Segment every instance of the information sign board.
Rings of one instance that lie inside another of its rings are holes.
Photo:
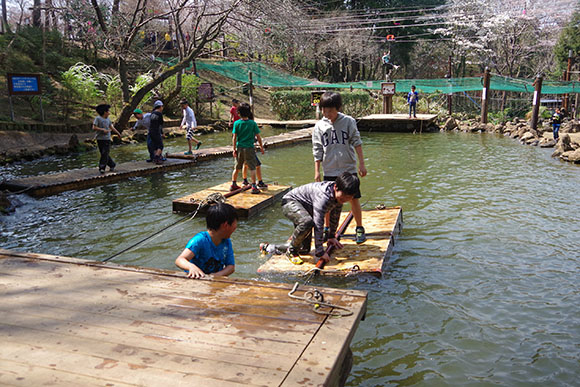
[[[37,95],[41,94],[40,79],[40,74],[19,74],[9,73],[7,75],[8,89],[9,95]]]
[[[318,90],[319,91],[312,91],[311,94],[311,106],[318,106],[320,102],[322,94],[326,91],[322,91]]]
[[[394,95],[395,93],[396,87],[394,82],[383,82],[382,84],[381,82],[381,87],[382,95]]]
[[[198,88],[198,99],[203,102],[213,102],[215,98],[213,87],[213,83],[201,83]]]

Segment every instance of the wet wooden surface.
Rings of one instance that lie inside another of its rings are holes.
[[[430,126],[435,125],[438,116],[434,114],[417,114],[417,118],[409,118],[409,114],[374,114],[360,118],[357,122],[358,129],[364,131],[369,130],[383,132],[417,132],[426,131]]]
[[[260,194],[252,194],[250,189],[241,192],[226,199],[226,203],[231,205],[237,210],[239,217],[251,217],[256,215],[263,209],[271,205],[278,200],[292,188],[288,186],[269,184],[267,189],[262,189]],[[228,193],[231,182],[227,182],[183,197],[172,201],[172,207],[174,212],[192,213],[198,208],[198,202],[206,199],[209,195],[217,193],[224,195]],[[202,208],[199,213],[203,213],[206,209]]]
[[[296,130],[273,136],[266,137],[262,139],[265,149],[269,149],[278,147],[287,146],[307,141],[311,141],[313,127]],[[208,160],[220,157],[233,157],[232,153],[233,147],[230,145],[226,146],[213,148],[200,148],[202,149],[192,151],[192,155],[186,155],[183,153],[171,153],[167,154],[167,158],[180,159],[201,161]]]
[[[47,196],[70,190],[84,189],[128,179],[128,178],[193,167],[200,161],[206,161],[222,157],[232,157],[232,146],[227,146],[211,148],[203,148],[194,152],[190,157],[182,154],[167,154],[167,160],[161,165],[139,161],[134,161],[118,164],[114,172],[107,171],[104,175],[100,173],[97,167],[77,169],[67,171],[0,182],[0,189],[8,190],[12,192],[25,192],[30,195],[37,197]],[[308,128],[289,132],[263,139],[266,148],[272,148],[291,145],[311,140],[312,128]],[[98,159],[94,158],[96,164]]]
[[[293,285],[223,278],[191,280],[179,272],[122,266],[56,256],[15,252],[0,249],[0,296],[2,300],[0,326],[0,385],[31,386],[35,385],[114,386],[136,385],[153,386],[259,386],[335,385],[351,340],[366,309],[366,293],[361,291],[320,288],[326,301],[348,308],[354,313],[349,317],[333,318],[314,313],[310,304],[287,297]],[[311,288],[301,286],[295,294],[301,296]]]
[[[363,211],[363,223],[367,236],[367,241],[362,244],[355,244],[355,230],[356,224],[353,218],[341,240],[345,248],[331,252],[331,260],[320,274],[332,276],[346,276],[368,274],[380,277],[385,263],[392,251],[396,236],[402,231],[402,207],[392,207],[381,210],[373,210]],[[310,255],[302,256],[304,261],[303,265],[294,265],[283,255],[274,255],[259,268],[257,273],[266,274],[304,274],[312,270],[315,266],[315,258]],[[348,213],[344,211],[341,215],[340,225]]]

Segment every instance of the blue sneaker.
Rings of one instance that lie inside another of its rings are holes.
[[[360,226],[357,226],[356,229],[356,240],[355,240],[357,244],[361,244],[365,242],[367,238],[366,237],[365,231],[364,227]]]

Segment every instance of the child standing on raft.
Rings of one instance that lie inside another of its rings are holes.
[[[260,131],[256,123],[253,119],[253,114],[250,107],[247,103],[242,103],[238,109],[241,119],[234,122],[232,139],[233,145],[233,156],[236,160],[235,168],[232,174],[232,184],[229,191],[240,189],[236,182],[238,174],[246,162],[250,171],[250,175],[252,180],[252,185],[251,194],[258,194],[261,192],[256,185],[256,155],[254,145],[254,140],[257,140],[262,154],[264,154],[264,149],[260,135]]]
[[[342,100],[340,94],[335,92],[326,92],[321,96],[320,105],[324,118],[317,123],[313,131],[312,137],[315,172],[314,178],[316,182],[325,181],[333,181],[345,171],[356,176],[357,170],[357,156],[358,158],[358,172],[362,178],[367,175],[362,148],[362,143],[356,122],[352,117],[339,112],[342,106]],[[362,222],[362,212],[359,199],[362,195],[358,189],[351,202],[351,207],[356,224],[356,243],[362,243],[367,240]],[[326,238],[333,238],[334,234],[325,229]],[[321,165],[324,171],[324,178],[321,180],[320,169]]]

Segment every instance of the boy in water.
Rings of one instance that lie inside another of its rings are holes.
[[[183,251],[178,257],[175,262],[177,266],[187,272],[187,278],[202,278],[209,274],[216,276],[228,276],[235,272],[235,263],[232,244],[230,237],[237,227],[237,222],[238,216],[236,210],[231,205],[224,203],[219,203],[208,208],[206,219],[207,231],[201,232],[195,235],[188,243]]]
[[[357,156],[358,158],[358,172],[362,178],[367,175],[362,148],[362,143],[356,122],[352,117],[339,112],[342,106],[341,95],[335,92],[326,92],[321,96],[320,105],[324,118],[317,123],[313,131],[312,137],[315,172],[314,178],[316,182],[321,182],[320,167],[324,170],[324,181],[332,181],[344,172],[356,175],[357,171]],[[362,212],[360,202],[361,193],[357,190],[351,202],[351,207],[356,224],[356,243],[362,243],[367,240],[362,221]],[[328,234],[329,229],[325,229],[325,238],[333,237],[332,233]]]
[[[100,153],[99,168],[99,173],[104,173],[107,166],[109,167],[111,172],[114,172],[116,164],[110,156],[111,140],[111,133],[112,131],[120,137],[120,134],[113,125],[108,117],[110,114],[110,105],[104,104],[100,104],[95,109],[99,115],[93,120],[93,128],[97,133],[96,137],[98,148]]]
[[[337,229],[343,204],[352,200],[359,189],[360,182],[357,176],[345,171],[333,181],[316,182],[297,187],[286,194],[282,199],[282,210],[284,215],[293,222],[295,228],[291,237],[286,253],[290,261],[295,264],[301,264],[300,254],[306,254],[310,252],[312,230],[314,226],[315,254],[316,260],[323,259],[326,263],[331,259],[325,251],[323,244],[323,232],[325,217],[329,213],[329,230],[332,237],[328,239],[327,244],[339,249],[344,246],[334,237]],[[278,247],[279,251],[283,249],[283,245]]]

